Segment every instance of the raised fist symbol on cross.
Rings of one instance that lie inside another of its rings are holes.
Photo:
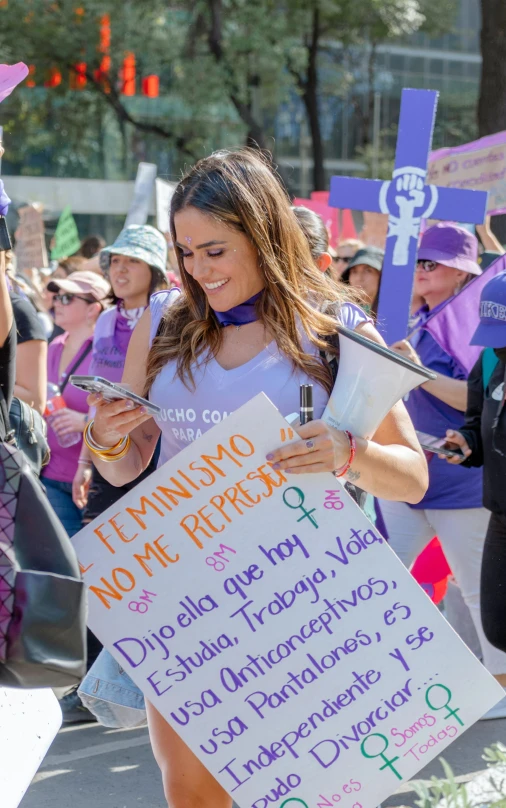
[[[410,240],[417,237],[426,197],[424,178],[418,173],[408,171],[399,175],[395,181],[395,202],[399,212],[398,218],[392,215],[388,235],[397,237],[393,255],[393,265],[405,265],[408,261]],[[417,208],[419,213],[415,215]]]

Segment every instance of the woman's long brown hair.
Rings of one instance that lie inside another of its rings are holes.
[[[257,304],[257,315],[280,349],[293,364],[330,392],[332,381],[329,368],[317,357],[303,351],[301,327],[315,346],[321,349],[329,347],[321,337],[336,332],[336,312],[343,301],[353,299],[353,292],[347,286],[334,284],[315,265],[306,239],[291,208],[289,199],[267,159],[256,150],[245,149],[237,151],[219,151],[199,161],[179,183],[172,198],[170,224],[173,243],[177,243],[173,217],[187,207],[192,207],[245,235],[257,250],[259,267],[265,282],[265,289]],[[199,362],[206,362],[218,352],[222,339],[222,330],[202,288],[185,270],[181,250],[176,248],[183,293],[166,314],[148,356],[145,396],[166,363],[173,360],[177,362],[177,375],[190,390],[195,388],[193,370]]]

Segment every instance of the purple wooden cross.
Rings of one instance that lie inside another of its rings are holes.
[[[419,235],[422,219],[434,219],[473,223],[484,223],[488,193],[481,191],[474,191],[425,185],[428,157],[430,151],[438,96],[437,91],[403,89],[394,169],[391,181],[372,180],[335,176],[331,178],[329,206],[389,214],[388,231],[380,290],[378,314],[378,325],[388,345],[407,336]]]

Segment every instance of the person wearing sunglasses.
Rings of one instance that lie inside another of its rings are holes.
[[[92,340],[96,322],[110,293],[110,285],[104,278],[92,272],[76,271],[67,278],[52,279],[48,284],[48,291],[53,294],[54,315],[55,323],[63,329],[63,333],[55,338],[48,347],[48,382],[57,387],[68,406],[55,412],[47,431],[51,454],[49,463],[43,470],[43,480],[49,500],[69,535],[74,535],[82,526],[81,511],[72,500],[72,484],[77,471],[82,439],[73,445],[64,447],[64,438],[72,433],[83,433],[86,424],[88,409],[86,393],[69,384],[69,376],[75,373],[88,375],[91,359]]]
[[[332,258],[332,275],[335,280],[339,280],[347,269],[350,262],[358,250],[362,249],[365,245],[358,239],[349,238],[339,242],[335,249],[331,247],[329,251]]]
[[[381,509],[391,546],[408,568],[428,543],[437,535],[472,618],[480,642],[484,663],[488,670],[506,683],[506,655],[495,648],[484,635],[480,610],[480,585],[482,553],[490,515],[483,505],[481,468],[447,464],[433,453],[429,458],[429,488],[421,503],[412,506],[405,503],[381,501]],[[415,317],[411,340],[399,342],[393,346],[399,353],[436,372],[438,377],[410,393],[406,405],[416,430],[443,438],[448,428],[457,433],[462,429],[467,405],[467,372],[454,357],[445,352],[425,328],[427,321],[474,276],[482,274],[478,262],[478,243],[476,237],[464,228],[453,224],[441,222],[428,229],[421,238],[413,290],[426,301]],[[506,702],[501,709],[506,718]]]
[[[490,642],[502,651],[506,651],[506,618],[504,610],[506,587],[506,272],[502,272],[487,283],[482,290],[480,305],[480,323],[470,344],[483,346],[484,350],[472,370],[468,380],[468,402],[464,426],[459,430],[447,430],[448,447],[458,447],[463,453],[462,457],[447,458],[448,464],[472,467],[483,467],[483,505],[491,513],[483,551],[481,578],[481,611],[484,632]],[[506,705],[506,699],[496,707],[502,707],[501,715]],[[499,681],[506,687],[506,675]]]

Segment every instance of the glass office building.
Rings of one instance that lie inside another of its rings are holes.
[[[479,45],[480,19],[479,0],[459,0],[458,13],[451,31],[440,37],[431,37],[423,33],[417,33],[405,39],[379,46],[375,58],[373,87],[367,81],[369,52],[354,52],[347,60],[343,54],[343,71],[352,72],[354,80],[350,88],[340,93],[340,76],[335,67],[322,66],[321,83],[327,88],[336,86],[336,93],[324,91],[321,96],[320,115],[325,148],[327,174],[370,173],[370,166],[361,159],[360,150],[364,133],[360,110],[366,110],[370,92],[376,95],[380,150],[385,156],[391,156],[395,143],[401,91],[404,87],[433,89],[440,92],[434,137],[434,148],[455,145],[477,138],[476,112],[481,64]],[[304,195],[310,182],[307,169],[309,154],[305,131],[304,116],[300,100],[295,97],[280,108],[273,122],[273,133],[276,139],[276,157],[291,186]],[[373,122],[370,120],[367,134],[371,141]]]

